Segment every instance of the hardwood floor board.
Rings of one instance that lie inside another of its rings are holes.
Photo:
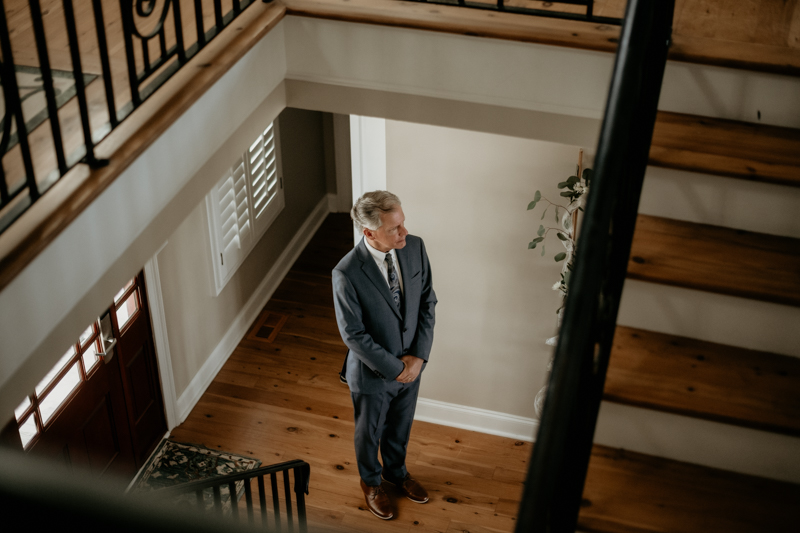
[[[503,530],[464,522],[452,521],[449,528],[446,531],[446,533],[496,533]]]
[[[498,449],[505,450],[517,450],[515,451],[526,450],[529,455],[532,443],[524,441],[482,433],[464,429],[457,429],[456,440],[464,446],[483,450],[492,449],[495,454]]]
[[[332,373],[337,375],[341,367],[341,352],[333,349],[331,354],[324,351],[311,351],[287,344],[262,345],[253,341],[243,341],[228,360],[251,365],[260,366],[262,370],[266,367],[279,367],[286,376],[291,372],[298,373]],[[290,341],[308,339],[293,337]]]
[[[291,443],[307,440],[312,443],[318,443],[323,446],[348,450],[352,449],[353,421],[322,417],[306,413],[301,415],[293,409],[272,406],[260,409],[252,409],[248,402],[243,401],[236,404],[225,404],[220,401],[215,405],[210,402],[200,407],[196,414],[201,421],[217,418],[215,423],[229,431],[243,435],[247,432],[256,433],[259,438],[281,439],[286,442]],[[248,418],[238,416],[235,422],[233,414],[244,410],[251,412]]]
[[[696,340],[677,336],[618,326],[615,335],[604,394],[607,400],[791,435],[800,436],[800,359],[792,357]]]
[[[344,402],[337,404],[310,398],[301,393],[296,394],[267,391],[214,382],[208,387],[208,392],[212,394],[231,396],[257,403],[268,405],[282,405],[289,409],[301,412],[310,411],[323,416],[341,416],[342,410],[353,409]]]
[[[345,515],[345,511],[336,511],[322,507],[318,507],[307,503],[306,506],[308,530],[314,533],[326,533],[338,531],[342,529],[342,522]]]
[[[316,411],[319,407],[321,401],[337,407],[337,413],[339,407],[351,408],[352,404],[349,395],[345,396],[341,395],[341,390],[329,390],[323,387],[316,387],[313,393],[313,401],[307,401],[309,405],[304,408],[308,411]],[[296,389],[296,387],[306,385],[306,383],[300,382],[292,384],[290,383],[279,383],[279,380],[264,380],[260,378],[253,388],[284,395],[289,394],[288,390]]]
[[[255,355],[270,355],[301,360],[307,360],[312,361],[311,357],[315,357],[322,362],[335,360],[341,361],[344,347],[343,343],[331,343],[305,336],[286,334],[279,333],[274,343],[266,343],[244,339],[236,350],[252,350]]]
[[[331,288],[298,280],[289,280],[283,282],[274,293],[273,297],[277,299],[291,301],[305,304],[328,305],[333,306],[333,297]]]
[[[466,474],[483,480],[492,479],[495,466],[489,465],[464,461],[457,458],[451,458],[446,456],[436,455],[431,453],[421,452],[415,463],[421,465],[435,467],[439,469],[454,473]]]
[[[272,299],[266,308],[279,313],[291,316],[280,330],[283,334],[304,337],[338,346],[342,350],[346,349],[341,339],[335,320],[333,308],[319,305],[301,304]]]
[[[526,480],[527,471],[525,470],[511,469],[498,466],[495,470],[493,477],[494,480],[512,483],[522,483]]]
[[[765,234],[644,215],[638,215],[628,266],[628,278],[796,306],[800,305],[800,239]]]
[[[225,383],[249,387],[254,387],[256,383],[260,378],[256,375],[250,373],[240,372],[223,368],[220,371],[215,378],[215,380]]]
[[[348,513],[344,518],[342,524],[346,531],[351,531],[361,533],[373,533],[376,531],[391,533],[406,533],[410,531],[411,526],[407,522],[398,520],[386,520],[376,525],[377,518],[366,509],[358,513]]]
[[[520,484],[519,492],[515,498],[508,499],[504,498],[499,499],[495,510],[498,514],[509,517],[516,517],[519,511],[522,492],[524,487]]]
[[[794,129],[662,111],[658,113],[649,156],[649,164],[664,167],[795,186],[800,186],[800,131]]]
[[[480,485],[474,484],[474,476],[436,468],[429,468],[424,469],[426,486],[427,484],[440,486],[444,491],[450,488],[463,492],[461,493],[477,496],[490,496],[499,499],[507,499],[520,498],[522,488],[522,484],[518,482],[505,482],[492,479],[483,479]]]
[[[752,532],[789,533],[797,530],[797,510],[800,506],[800,486],[626,451],[595,445],[592,454],[583,497],[587,501],[581,508],[577,530],[622,533],[665,531],[680,531],[684,533],[706,533],[710,531],[723,531],[727,533]]]
[[[479,464],[485,464],[484,457],[488,454],[492,454],[493,459],[492,464],[495,468],[501,466],[507,468],[527,471],[528,462],[530,458],[529,454],[523,453],[503,453],[502,447],[495,450],[488,448],[483,450],[470,448],[465,448],[458,454],[458,460],[466,463]],[[494,474],[494,470],[492,470],[492,475]]]

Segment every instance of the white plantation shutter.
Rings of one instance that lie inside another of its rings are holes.
[[[276,127],[274,122],[258,137],[226,173],[206,197],[216,289],[218,295],[272,222],[284,207],[284,200],[280,168],[279,147]]]
[[[250,147],[248,151],[248,159],[251,193],[253,205],[253,216],[255,233],[260,237],[284,207],[284,200],[282,184],[280,180],[277,138],[275,124],[273,123],[262,133]]]

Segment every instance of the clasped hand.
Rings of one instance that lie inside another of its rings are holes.
[[[404,369],[396,379],[396,381],[403,383],[410,383],[417,379],[422,369],[423,361],[422,359],[412,355],[405,355],[400,358],[404,365]]]

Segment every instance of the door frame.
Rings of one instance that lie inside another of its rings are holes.
[[[154,345],[156,354],[158,370],[161,386],[168,433],[182,422],[179,418],[177,406],[177,398],[168,338],[166,319],[158,263],[158,255],[167,245],[169,241],[165,241],[148,261],[144,265],[145,286],[150,314]]]

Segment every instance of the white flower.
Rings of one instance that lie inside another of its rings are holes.
[[[546,340],[546,345],[551,346],[556,346],[557,344],[558,339],[558,335],[556,335]]]
[[[557,281],[552,287],[552,290],[560,290],[561,286],[561,281]]]

